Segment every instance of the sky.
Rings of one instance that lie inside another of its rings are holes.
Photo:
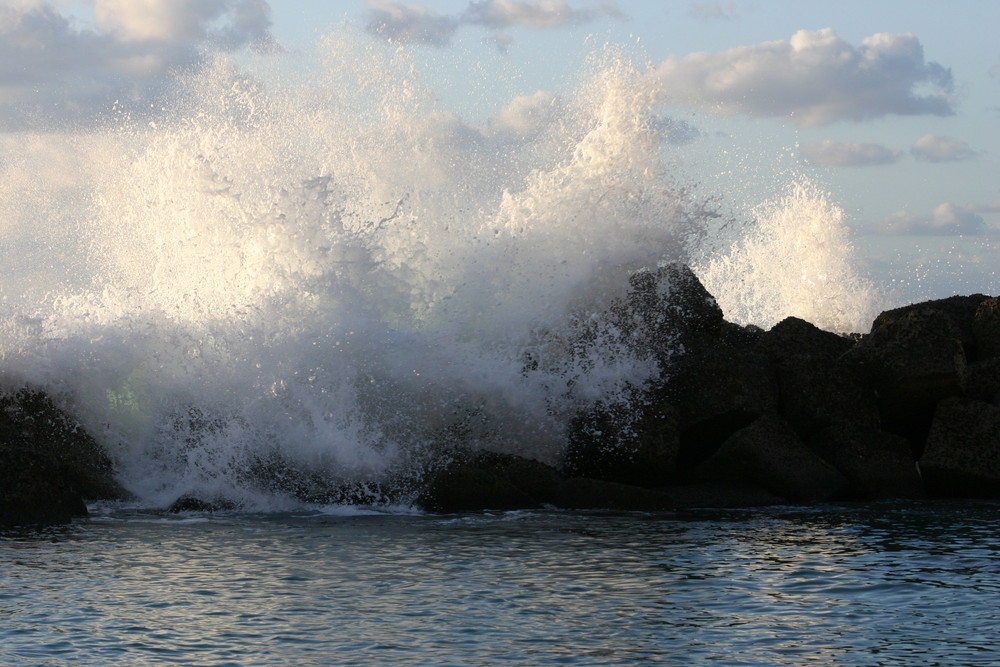
[[[608,43],[622,45],[656,90],[672,129],[672,154],[703,187],[725,193],[732,202],[754,202],[785,185],[789,174],[805,174],[820,184],[845,211],[860,256],[872,273],[890,281],[923,274],[923,284],[907,286],[914,297],[1000,291],[1000,44],[995,37],[1000,20],[1000,2],[993,0],[842,0],[835,3],[785,0],[674,1],[602,0],[367,0],[0,0],[0,134],[11,138],[31,132],[87,133],[116,107],[149,108],[165,90],[173,70],[193,66],[220,50],[238,58],[277,59],[292,68],[306,61],[321,36],[349,24],[373,40],[390,41],[409,51],[443,104],[471,123],[490,123],[515,100],[550,100],[571,85],[588,55]]]

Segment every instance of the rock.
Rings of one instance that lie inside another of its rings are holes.
[[[981,294],[964,296],[956,296],[909,305],[883,312],[874,321],[871,329],[873,333],[878,329],[907,317],[915,312],[933,309],[949,321],[951,329],[956,333],[956,337],[960,342],[967,360],[974,361],[979,358],[978,345],[974,322],[980,305],[991,297]]]
[[[943,398],[962,395],[965,388],[966,358],[961,340],[962,334],[949,315],[933,307],[918,305],[907,309],[897,317],[879,317],[871,334],[842,357],[842,362],[856,369],[878,393],[882,428],[908,438],[918,457],[926,437],[935,405]]]
[[[120,499],[127,495],[114,478],[112,463],[99,444],[68,415],[54,405],[47,395],[39,391],[24,388],[0,394],[0,524],[9,525],[33,523],[64,523],[74,516],[87,515],[85,500]]]
[[[210,500],[202,499],[194,496],[186,495],[179,498],[172,503],[168,509],[169,513],[230,511],[238,508],[235,502],[222,498],[218,498]]]
[[[726,440],[717,452],[694,471],[697,481],[721,483],[741,487],[759,488],[792,502],[816,502],[833,498],[848,485],[847,478],[808,449],[799,439],[792,428],[777,416],[769,414],[761,417]]]
[[[1000,407],[979,401],[961,398],[948,398],[939,404],[935,412],[926,448],[919,464],[929,493],[935,496],[1000,498]]]
[[[539,508],[554,501],[560,481],[558,473],[555,469],[542,463],[513,456],[489,452],[477,452],[456,460],[434,475],[416,501],[416,505],[428,511],[449,513],[484,510],[506,510]]]
[[[680,431],[680,449],[678,463],[682,470],[693,467],[711,456],[726,439],[764,414],[776,410],[778,390],[772,369],[765,357],[752,349],[721,345],[700,354],[684,357],[677,366],[667,388],[670,401],[676,406]]]
[[[1000,406],[1000,357],[991,357],[968,365],[966,371],[966,397]]]
[[[659,511],[672,509],[674,505],[672,497],[666,493],[635,486],[600,480],[584,478],[570,478],[560,484],[554,500],[555,506],[565,509],[605,509],[627,511]]]
[[[667,368],[676,356],[705,348],[714,342],[724,321],[721,309],[690,268],[682,264],[676,263],[663,266],[654,271],[641,270],[629,277],[630,288],[626,300],[611,307],[611,320],[622,333],[628,346],[643,355],[649,355],[657,359],[662,368]]]
[[[1000,298],[995,297],[981,301],[977,307],[972,324],[972,330],[976,345],[978,360],[987,360],[1000,358]]]
[[[663,486],[675,477],[679,447],[679,434],[675,409],[666,403],[641,396],[630,402],[612,405],[600,404],[575,419],[571,425],[564,467],[568,475],[649,487]]]
[[[674,499],[675,509],[730,508],[739,508],[758,507],[781,504],[787,501],[782,498],[758,487],[735,484],[701,483],[696,483],[670,488],[669,495]]]
[[[860,500],[874,500],[896,498],[920,498],[924,496],[923,484],[909,442],[903,437],[860,424],[838,424],[826,428],[812,436],[806,443],[809,448],[846,477],[850,484],[844,492],[845,497]]]
[[[757,344],[757,350],[769,360],[774,369],[777,386],[779,414],[804,438],[821,429],[837,423],[853,422],[876,428],[880,425],[875,393],[849,365],[839,364],[839,358],[855,345],[855,340],[821,330],[799,318],[787,318],[762,335]]]

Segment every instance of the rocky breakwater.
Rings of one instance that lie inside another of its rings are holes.
[[[634,351],[656,357],[662,372],[658,381],[636,389],[630,401],[597,405],[574,421],[563,465],[556,470],[535,462],[489,454],[472,454],[457,459],[434,478],[418,502],[435,511],[552,506],[571,508],[662,509],[674,507],[734,507],[783,503],[935,497],[1000,497],[1000,299],[983,295],[960,296],[902,307],[878,315],[869,334],[838,335],[791,316],[767,331],[728,323],[713,299],[687,267],[676,265],[633,275],[628,295],[609,313]]]
[[[87,515],[87,500],[123,498],[124,492],[115,480],[111,462],[99,444],[76,423],[72,417],[56,407],[45,393],[25,388],[0,393],[0,526],[66,523],[74,517]]]

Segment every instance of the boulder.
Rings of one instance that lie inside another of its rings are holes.
[[[1000,406],[1000,357],[991,357],[968,365],[966,371],[966,397]]]
[[[965,389],[966,357],[961,339],[963,334],[948,314],[931,306],[914,306],[892,318],[880,315],[872,332],[841,358],[842,363],[857,371],[867,384],[878,392],[882,429],[907,437],[919,457],[926,437],[935,405],[945,397],[962,395]]]
[[[988,360],[1000,358],[1000,298],[995,297],[980,301],[973,318],[972,330],[976,345],[978,360]]]
[[[567,479],[559,485],[554,501],[557,507],[565,509],[602,509],[628,511],[660,511],[673,509],[674,505],[673,497],[666,493],[641,487],[600,480],[576,477]]]
[[[926,447],[919,464],[929,493],[935,496],[1000,498],[1000,407],[979,401],[962,398],[951,398],[941,401],[935,411]]]
[[[86,515],[86,500],[123,499],[127,495],[114,478],[112,462],[98,443],[67,414],[58,408],[45,393],[26,388],[0,394],[0,525],[67,522],[74,516]]]
[[[845,423],[830,426],[815,434],[805,442],[807,447],[840,472],[850,483],[843,493],[847,498],[860,500],[874,500],[896,498],[921,498],[924,494],[923,484],[909,442],[903,437],[876,429],[866,425]]]
[[[848,486],[848,480],[837,470],[807,448],[788,424],[775,415],[766,414],[727,439],[716,453],[695,470],[695,476],[698,481],[761,489],[791,502],[815,502],[831,499]]]
[[[809,323],[797,318],[787,318],[762,335],[757,343],[757,350],[768,359],[774,370],[777,386],[779,413],[803,438],[833,424],[851,422],[877,428],[880,423],[874,390],[865,384],[861,376],[849,365],[839,363],[840,357],[855,345],[855,340],[821,330]]]
[[[564,467],[567,475],[590,478],[649,487],[663,486],[673,479],[676,472],[679,449],[679,433],[675,408],[653,397],[638,396],[632,401],[610,405],[599,404],[576,418],[571,425]]]
[[[458,457],[432,476],[415,502],[417,506],[429,511],[449,513],[485,510],[506,510],[539,508],[554,502],[561,479],[556,469],[542,463],[509,455],[483,451],[471,453]]]
[[[949,322],[949,326],[961,344],[967,360],[974,361],[979,358],[978,343],[974,322],[981,304],[991,298],[982,294],[956,296],[917,303],[886,311],[877,316],[873,323],[871,330],[874,334],[876,330],[910,316],[914,312],[933,309]]]

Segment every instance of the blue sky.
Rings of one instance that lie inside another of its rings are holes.
[[[560,91],[571,85],[587,55],[607,43],[619,44],[661,89],[664,113],[688,132],[673,150],[695,179],[726,194],[735,208],[741,201],[757,202],[785,183],[790,172],[807,174],[819,182],[845,210],[861,257],[885,279],[926,271],[926,283],[913,295],[940,296],[967,291],[1000,292],[1000,131],[1000,46],[996,39],[1000,1],[960,0],[947,4],[915,0],[814,2],[783,0],[676,2],[533,0],[424,1],[214,0],[0,0],[0,132],[13,135],[27,131],[85,131],[89,120],[104,114],[115,99],[146,107],[174,68],[196,64],[208,51],[258,52],[294,67],[307,61],[320,36],[347,23],[377,41],[390,39],[410,52],[443,105],[473,124],[486,122],[517,96]]]

